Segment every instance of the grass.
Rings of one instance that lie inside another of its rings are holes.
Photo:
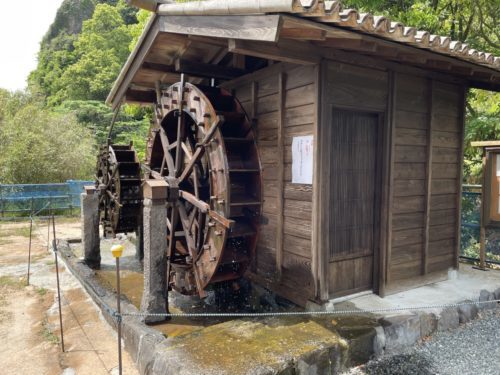
[[[0,231],[2,237],[9,237],[13,236],[18,237],[24,237],[29,238],[30,234],[30,230],[29,226],[25,226],[21,227],[4,229]]]
[[[36,289],[37,294],[42,297],[46,295],[48,291],[46,288],[40,287]]]
[[[44,340],[45,340],[53,344],[58,344],[59,342],[59,338],[50,330],[49,323],[46,317],[42,322],[42,330],[40,333]]]
[[[0,287],[4,287],[19,290],[26,286],[26,281],[24,278],[20,279],[8,276],[0,276]]]

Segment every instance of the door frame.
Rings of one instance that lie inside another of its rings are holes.
[[[391,122],[387,112],[367,107],[356,107],[327,103],[323,103],[321,114],[323,127],[330,125],[328,121],[335,110],[363,113],[367,113],[377,116],[378,120],[377,145],[377,153],[375,199],[375,203],[378,208],[378,214],[375,215],[374,222],[373,277],[372,284],[374,293],[384,296],[385,276],[385,262],[388,242],[387,229],[390,209],[389,192],[391,170],[390,166],[392,135],[390,129]],[[318,189],[319,193],[316,197],[319,217],[318,224],[318,235],[322,238],[318,241],[320,257],[320,276],[321,293],[317,298],[323,301],[330,299],[333,293],[329,289],[329,267],[330,263],[329,246],[330,233],[329,228],[330,221],[329,214],[330,201],[325,196],[329,188],[329,168],[330,142],[331,128],[327,131],[321,131],[318,140],[319,153],[318,162],[319,185]]]

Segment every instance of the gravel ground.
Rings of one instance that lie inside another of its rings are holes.
[[[377,360],[371,361],[365,366],[352,369],[346,374],[355,375],[372,374],[376,375],[409,374],[428,375],[432,374],[447,375],[453,375],[457,374],[464,375],[472,374],[477,375],[500,375],[500,307],[493,310],[488,310],[480,313],[480,318],[461,326],[457,330],[439,332],[433,335],[431,339],[415,346],[401,354],[392,356],[383,357]]]

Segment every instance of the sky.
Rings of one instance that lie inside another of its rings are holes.
[[[63,0],[33,0],[13,1],[1,0],[0,6],[0,88],[11,90],[19,90],[26,87],[26,81],[30,72],[36,68],[37,62],[37,53],[39,49],[39,44],[54,19],[58,8]]]

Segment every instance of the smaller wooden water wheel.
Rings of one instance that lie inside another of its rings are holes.
[[[112,144],[101,146],[98,159],[97,166],[96,186],[99,196],[99,205],[100,217],[104,230],[105,235],[109,235],[114,236],[118,233],[136,232],[140,221],[142,204],[141,179],[141,171],[140,164],[132,145],[118,145]]]
[[[252,126],[238,101],[229,93],[219,88],[208,87],[198,88],[191,84],[176,83],[166,90],[158,91],[157,122],[150,134],[146,161],[147,179],[165,179],[169,186],[167,214],[168,247],[166,251],[169,260],[167,270],[169,286],[184,294],[199,294],[202,298],[206,294],[204,290],[208,285],[237,279],[241,277],[254,257],[262,203],[261,180],[261,169]]]

